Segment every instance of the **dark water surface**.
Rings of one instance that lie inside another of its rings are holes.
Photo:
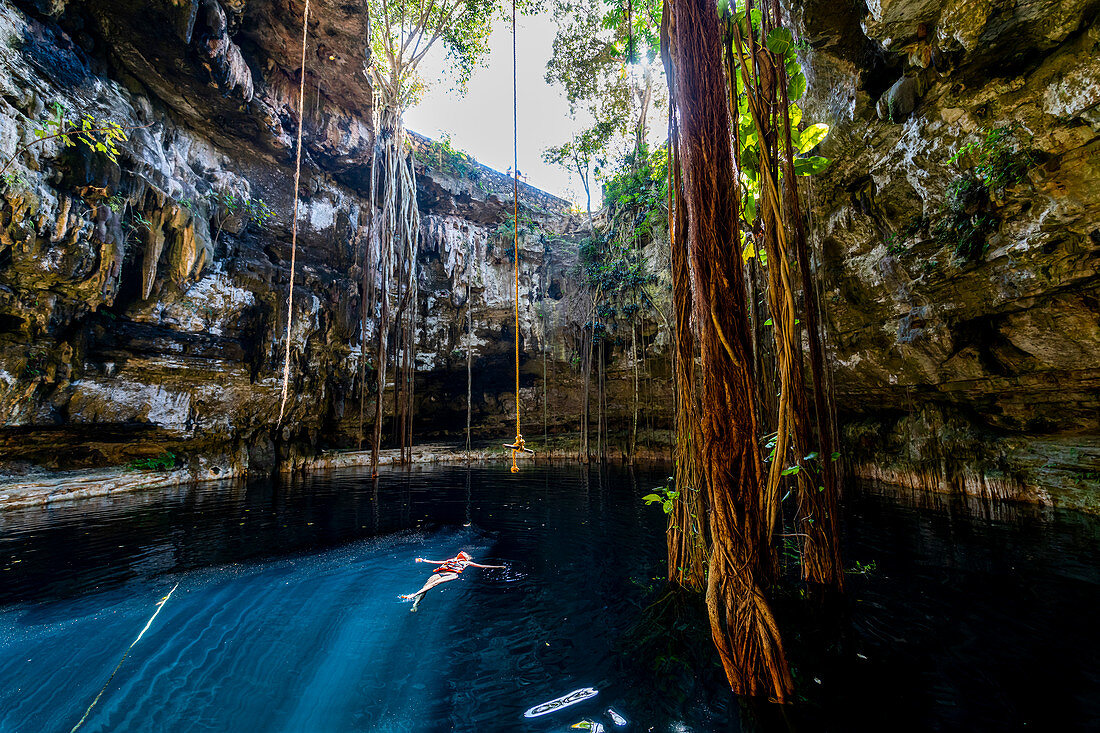
[[[585,470],[576,466],[531,467],[514,477],[505,467],[434,467],[390,471],[374,483],[361,470],[319,474],[288,483],[206,486],[0,513],[0,732],[70,731],[168,592],[179,586],[117,671],[80,731],[563,731],[585,717],[610,725],[608,706],[628,717],[631,730],[718,731],[777,727],[779,715],[742,712],[708,666],[670,695],[666,681],[632,658],[629,635],[663,574],[663,515],[638,499],[667,477],[669,468]],[[849,596],[832,621],[806,615],[804,604],[789,601],[780,612],[804,703],[788,707],[783,727],[799,730],[1094,730],[1100,727],[1100,520],[1085,515],[925,498],[923,507],[899,497],[861,491],[845,501],[845,563],[875,563],[871,573],[849,575]],[[462,578],[430,592],[416,614],[397,595],[419,589],[430,568],[412,562],[418,555],[441,560],[461,550],[509,564],[507,571],[468,569]],[[601,691],[594,699],[530,722],[521,716],[528,707],[588,685]]]

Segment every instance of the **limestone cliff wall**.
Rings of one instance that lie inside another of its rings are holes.
[[[354,445],[358,434],[361,281],[372,145],[371,94],[362,73],[369,27],[360,5],[317,0],[309,50],[290,420],[275,430],[289,266],[299,5],[275,0],[0,0],[0,155],[6,161],[54,104],[133,127],[116,164],[82,146],[45,142],[16,157],[0,197],[0,464],[100,465],[174,450],[199,472],[269,467],[302,454]],[[834,161],[812,192],[845,455],[855,474],[941,491],[954,490],[1096,508],[1100,470],[1100,62],[1098,0],[964,2],[960,0],[795,1],[811,85],[806,117],[833,126],[822,152]],[[502,225],[510,215],[510,180],[480,165],[458,173],[417,154],[422,231],[416,437],[457,438],[465,425],[467,348],[474,354],[472,389],[476,438],[512,437],[512,257]],[[521,409],[528,438],[577,431],[582,395],[579,360],[582,329],[594,316],[577,260],[577,244],[587,234],[561,201],[525,185],[520,260]],[[631,424],[637,326],[641,434],[652,445],[667,443],[671,401],[667,343],[667,278],[649,289],[657,304],[634,323],[612,324],[607,342],[609,427],[622,435]],[[975,189],[972,159],[949,160],[962,146],[1003,129],[1023,175],[991,190]],[[652,272],[667,272],[667,243],[659,235],[644,248]]]
[[[276,431],[290,254],[293,163],[301,6],[274,0],[0,0],[0,155],[6,161],[54,105],[133,127],[116,163],[86,148],[47,141],[16,157],[0,198],[0,465],[99,466],[173,450],[200,474],[273,466],[302,454],[355,445],[359,428],[360,273],[368,215],[372,97],[364,75],[369,27],[361,4],[314,0],[307,64],[304,167],[299,219],[290,416]],[[511,213],[511,180],[481,165],[457,177],[416,156],[422,219],[416,436],[421,439],[457,436],[465,426],[467,315],[473,313],[474,419],[478,437],[511,438],[513,260],[498,231]],[[522,404],[528,434],[577,430],[580,400],[576,350],[588,300],[577,272],[578,224],[562,201],[524,184],[521,271]],[[650,390],[648,424],[667,420],[667,384]],[[611,379],[609,406],[615,425],[630,406],[620,380]],[[631,369],[613,346],[612,369]],[[368,385],[373,381],[373,348],[368,348]]]
[[[1100,491],[1100,109],[1100,4],[1092,0],[879,0],[836,2],[809,0],[793,6],[808,48],[803,52],[811,70],[809,116],[833,125],[822,152],[835,162],[813,185],[815,224],[823,251],[835,379],[849,458],[856,473],[925,488],[1025,498],[1095,508]],[[949,161],[959,149],[996,129],[1011,131],[1004,145],[1020,165],[1021,179],[989,194],[974,185],[973,163]]]

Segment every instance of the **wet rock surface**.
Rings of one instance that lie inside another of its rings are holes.
[[[832,340],[836,389],[851,464],[857,474],[928,489],[1027,499],[1097,509],[1100,498],[1100,185],[1100,29],[1097,2],[956,2],[937,0],[878,0],[841,9],[815,1],[794,3],[809,50],[810,84],[809,117],[833,126],[821,149],[834,163],[814,184],[815,224],[824,254],[825,300]],[[999,148],[1006,154],[983,172],[981,153]],[[954,163],[950,158],[970,142],[978,146]],[[999,144],[987,144],[991,131],[1005,136]]]

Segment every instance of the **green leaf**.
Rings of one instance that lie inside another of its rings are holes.
[[[790,76],[788,84],[788,100],[793,102],[801,99],[805,94],[807,87],[807,79],[800,70],[798,73]]]
[[[665,514],[671,514],[672,510],[673,510],[673,506],[671,502],[664,502],[663,509]]]
[[[750,35],[748,25],[746,21],[747,17],[747,11],[741,10],[737,15],[737,20],[741,27],[742,36],[747,40]],[[762,17],[761,11],[754,8],[751,12],[751,24],[754,31],[759,29]]]
[[[793,36],[790,30],[786,28],[776,28],[769,32],[765,44],[769,50],[785,58],[789,52],[793,52],[794,46],[794,41]]]
[[[770,318],[765,321],[763,325],[768,326],[774,325],[773,324],[773,320]]]
[[[659,495],[655,494],[650,494],[643,497],[642,496],[642,500],[649,504],[664,500]]]
[[[805,456],[805,460],[809,461],[818,458],[818,452],[814,451],[816,452],[812,452]]]
[[[785,60],[785,70],[788,76],[789,77],[793,77],[803,72],[796,56],[792,55]]]
[[[831,455],[831,460],[835,462],[836,461],[841,457],[841,453],[838,451],[834,451]]]
[[[746,261],[756,256],[756,251],[751,242],[746,242],[742,250],[742,260]]]
[[[756,197],[746,192],[745,198],[743,202],[743,217],[746,222],[752,223],[756,219],[757,211]]]
[[[797,146],[798,153],[804,154],[819,144],[827,135],[829,131],[828,125],[822,123],[818,123],[808,127],[800,133],[799,142]]]
[[[759,151],[755,145],[747,145],[742,149],[741,160],[742,170],[756,173],[758,169]]]
[[[806,176],[822,173],[828,166],[830,162],[829,159],[821,156],[812,156],[808,157],[798,158],[794,161],[795,175]]]
[[[781,473],[782,476],[785,476],[799,473],[800,467],[796,465],[783,470]]]
[[[788,113],[789,118],[792,128],[797,128],[801,123],[803,115],[802,109],[792,101],[789,106]]]

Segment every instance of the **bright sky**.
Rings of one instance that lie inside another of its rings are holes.
[[[498,20],[490,41],[490,51],[486,65],[476,68],[464,96],[452,91],[453,77],[441,76],[443,54],[434,49],[421,70],[431,86],[422,103],[405,113],[407,129],[435,138],[444,132],[450,133],[453,146],[470,154],[479,161],[502,172],[510,170],[513,160],[512,79],[512,40],[510,24]],[[556,27],[549,14],[517,18],[519,169],[529,184],[584,205],[583,188],[578,177],[542,161],[543,149],[566,141],[579,126],[568,118],[568,105],[560,88],[550,87],[544,79],[546,63],[550,58]],[[598,194],[593,190],[593,206],[597,207]]]

